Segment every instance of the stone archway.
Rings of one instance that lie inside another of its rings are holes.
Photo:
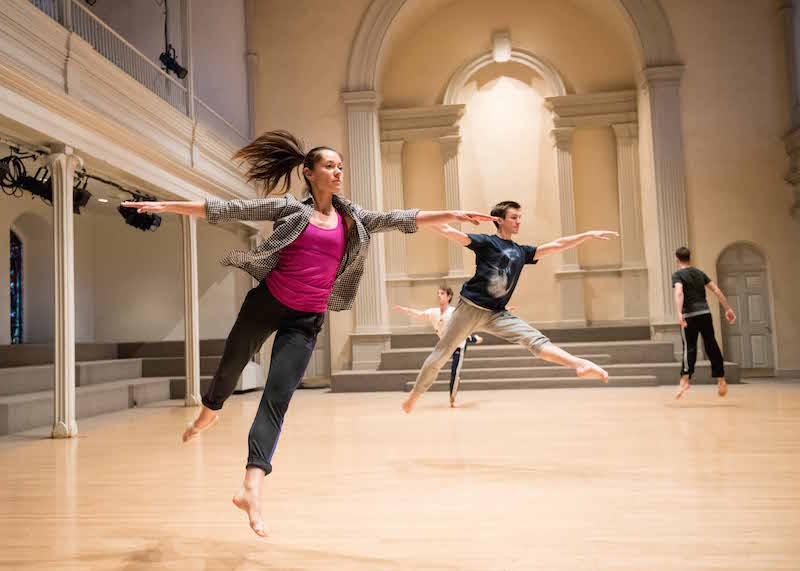
[[[346,92],[378,91],[377,74],[381,61],[384,40],[395,18],[408,0],[373,0],[366,12],[352,47],[348,67]],[[638,57],[642,68],[678,65],[680,61],[670,26],[659,0],[608,0],[616,3],[636,39],[639,50]]]

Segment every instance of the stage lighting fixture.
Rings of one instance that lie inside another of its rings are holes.
[[[176,53],[174,48],[170,43],[164,52],[159,57],[162,64],[162,68],[169,72],[175,73],[180,79],[184,79],[188,75],[188,70],[179,64],[176,59]]]
[[[49,170],[42,166],[37,172],[35,176],[24,175],[19,181],[17,185],[20,188],[29,192],[34,195],[38,196],[47,204],[51,206],[53,197],[52,192],[52,185]]]
[[[82,179],[78,179],[73,188],[73,210],[74,214],[80,214],[80,208],[85,207],[88,203],[92,196],[92,194],[86,189],[88,181],[87,177]]]
[[[161,216],[148,213],[138,213],[136,208],[131,208],[119,206],[118,210],[127,224],[143,231],[154,231],[160,226],[162,221]],[[154,198],[135,195],[133,201],[137,202],[155,200]]]

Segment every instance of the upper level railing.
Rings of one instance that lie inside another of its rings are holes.
[[[85,7],[77,0],[30,0],[32,4],[58,22],[75,33],[89,44],[99,53],[174,108],[185,115],[190,117],[189,97],[187,88],[169,75]],[[248,139],[220,115],[195,96],[196,107],[195,112],[197,120],[218,133],[234,145],[240,145],[246,143]]]

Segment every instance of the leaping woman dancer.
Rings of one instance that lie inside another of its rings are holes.
[[[420,227],[456,221],[475,224],[495,218],[476,212],[396,210],[386,213],[367,210],[339,196],[343,183],[342,155],[329,147],[317,147],[306,153],[297,137],[283,130],[266,133],[236,153],[233,158],[248,163],[247,179],[264,185],[264,198],[228,201],[209,199],[203,202],[129,202],[122,205],[150,213],[168,212],[204,218],[213,224],[238,220],[275,222],[273,234],[253,251],[232,251],[221,260],[223,264],[245,270],[261,283],[248,293],[226,342],[221,362],[205,395],[200,413],[183,434],[184,442],[217,423],[223,403],[231,394],[246,364],[272,334],[276,333],[265,389],[248,437],[249,454],[243,483],[232,502],[248,514],[251,528],[259,537],[266,537],[260,506],[262,480],[272,471],[271,461],[290,400],[308,365],[326,311],[351,310],[364,267],[371,234],[395,230],[413,234]],[[275,190],[289,192],[293,170],[301,168],[308,197],[301,201],[288,194],[267,198]]]

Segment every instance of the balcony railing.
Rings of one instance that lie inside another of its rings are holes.
[[[190,116],[188,89],[178,81],[169,75],[85,7],[78,0],[30,0],[32,4],[65,27],[71,30],[89,44],[99,53],[138,82],[184,115]],[[195,96],[197,120],[221,135],[234,145],[241,145],[249,140],[228,122]]]

